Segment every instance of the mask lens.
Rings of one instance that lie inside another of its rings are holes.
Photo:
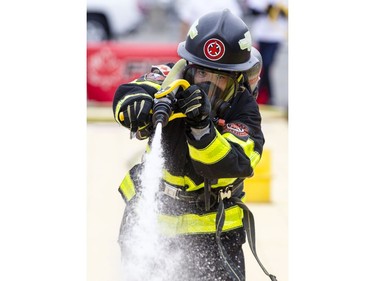
[[[213,108],[218,103],[229,100],[233,96],[235,88],[235,79],[233,75],[228,73],[222,72],[200,67],[196,65],[189,65],[185,71],[184,78],[191,84],[201,85],[207,94]]]

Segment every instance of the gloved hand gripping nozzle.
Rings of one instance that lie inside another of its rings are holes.
[[[176,118],[187,117],[181,113],[173,114],[173,107],[175,99],[175,93],[180,86],[184,89],[184,90],[190,86],[189,82],[183,79],[177,79],[170,84],[166,89],[162,89],[158,91],[155,95],[153,109],[153,113],[152,120],[154,127],[160,122],[164,128],[168,123],[168,122]]]
[[[167,125],[170,120],[172,114],[175,97],[174,96],[177,91],[178,87],[181,86],[184,88],[190,86],[186,80],[179,79],[182,75],[183,70],[187,64],[186,60],[180,58],[173,67],[163,82],[159,91],[155,94],[154,101],[152,121],[155,128],[158,123],[161,123],[163,127]]]

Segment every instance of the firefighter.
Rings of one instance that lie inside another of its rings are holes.
[[[253,176],[255,167],[260,161],[265,141],[261,126],[261,116],[256,98],[261,62],[259,52],[252,46],[250,30],[243,21],[227,10],[211,12],[199,18],[191,27],[184,42],[178,45],[178,53],[185,65],[181,72],[181,77],[190,83],[186,89],[179,88],[172,102],[173,113],[183,113],[185,118],[176,118],[166,124],[162,129],[164,163],[162,181],[158,195],[159,205],[159,220],[171,244],[184,252],[185,257],[179,266],[180,276],[170,276],[170,280],[245,280],[245,265],[242,247],[246,240],[245,224],[243,220],[245,213],[241,200],[244,196],[243,183],[244,178]],[[156,114],[154,106],[154,97],[171,68],[173,64],[152,66],[151,72],[132,82],[120,85],[116,90],[113,101],[113,113],[116,121],[136,134],[137,138],[152,140],[154,129],[152,114]],[[131,213],[131,207],[136,200],[139,193],[139,177],[143,167],[141,163],[134,166],[125,177],[119,188],[128,208],[124,216],[124,221]],[[248,75],[254,76],[257,71],[257,78],[249,79]]]

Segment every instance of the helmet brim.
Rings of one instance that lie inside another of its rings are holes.
[[[184,42],[179,43],[177,50],[178,55],[186,60],[195,64],[203,66],[209,68],[216,69],[222,71],[235,71],[240,72],[248,70],[258,61],[254,56],[250,56],[250,58],[247,62],[239,64],[227,64],[219,63],[211,61],[210,64],[207,64],[207,61],[192,54],[186,50],[185,45],[186,41],[182,41]]]

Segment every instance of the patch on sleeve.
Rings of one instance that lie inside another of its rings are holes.
[[[164,76],[165,78],[168,75],[171,69],[168,65],[153,65],[151,69],[151,72],[159,74]]]
[[[230,123],[226,124],[223,130],[223,134],[224,133],[228,132],[239,137],[245,137],[249,135],[249,131],[247,126],[241,123]]]
[[[165,78],[164,76],[156,73],[149,73],[145,76],[145,80],[148,81],[150,81],[158,84],[161,85]]]

